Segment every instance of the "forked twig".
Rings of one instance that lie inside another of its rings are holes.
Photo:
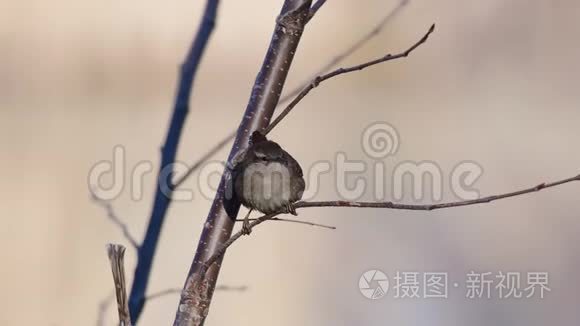
[[[95,189],[90,189],[91,198],[95,203],[103,208],[106,212],[108,217],[122,232],[125,238],[131,245],[134,249],[139,250],[139,244],[131,234],[127,225],[119,218],[110,202],[98,196],[94,190]]]
[[[272,218],[271,221],[276,221],[292,223],[307,225],[315,227],[325,228],[328,229],[334,230],[337,228],[334,226],[320,224],[312,222],[299,220],[291,219],[279,218],[275,217],[277,218]],[[236,222],[242,222],[245,220],[243,219],[237,219]],[[253,221],[257,220],[257,218],[250,218],[249,221]]]
[[[361,48],[380,33],[388,23],[390,23],[402,10],[405,6],[409,4],[410,0],[401,0],[396,6],[379,21],[376,25],[360,38],[344,50],[329,61],[306,81],[283,96],[280,101],[280,104],[284,103],[292,99],[310,83],[316,76],[325,74],[349,56]]]
[[[406,50],[400,53],[392,55],[393,54],[388,54],[380,58],[357,65],[346,68],[340,68],[324,75],[319,76],[313,79],[311,83],[302,90],[275,119],[269,125],[264,131],[264,134],[268,134],[272,129],[276,127],[278,123],[286,117],[291,111],[311,90],[315,88],[321,83],[336,76],[356,71],[359,71],[371,66],[393,60],[406,57],[417,48],[421,45],[426,42],[428,38],[435,28],[435,24],[433,24],[422,38]]]

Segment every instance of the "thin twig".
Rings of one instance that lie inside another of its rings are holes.
[[[371,39],[379,34],[389,22],[393,20],[411,0],[401,0],[395,7],[376,24],[373,28],[345,50],[334,57],[314,74],[305,82],[296,87],[281,98],[278,105],[280,107],[296,96],[301,91],[310,84],[312,79],[319,75],[325,74],[349,56],[368,43]],[[217,153],[236,137],[237,130],[231,132],[218,143],[211,148],[194,163],[188,169],[178,180],[174,182],[174,189],[179,186],[196,170]]]
[[[223,285],[219,285],[214,289],[217,291],[226,291],[224,292],[230,291],[235,292],[235,291],[239,292],[243,292],[248,290],[248,286],[243,285],[241,286],[235,286]]]
[[[371,202],[349,201],[328,201],[306,202],[299,202],[294,204],[295,208],[322,207],[342,207],[365,208],[380,208],[406,210],[429,211],[448,208],[474,205],[488,203],[494,201],[536,192],[576,181],[580,181],[580,174],[572,177],[549,183],[542,183],[535,186],[521,190],[506,193],[498,195],[493,195],[472,200],[457,201],[438,204],[415,205],[405,204],[398,204],[391,202]],[[218,249],[213,256],[207,260],[200,274],[200,279],[203,279],[208,268],[218,260],[233,243],[244,235],[241,230],[235,234]],[[251,230],[258,225],[266,221],[270,220],[283,213],[274,213],[259,217],[249,224],[249,229]]]
[[[421,45],[426,42],[428,38],[435,28],[434,23],[422,38],[406,50],[400,53],[392,55],[393,54],[388,54],[380,58],[347,68],[340,68],[324,75],[319,76],[313,79],[311,83],[300,92],[264,131],[264,135],[268,133],[282,120],[288,115],[291,111],[311,90],[315,88],[321,83],[336,76],[356,71],[359,71],[371,66],[393,60],[406,57],[417,48]]]
[[[101,301],[98,306],[97,317],[96,326],[105,326],[107,312],[112,302],[115,297],[115,292],[113,291],[102,300]]]
[[[315,3],[314,3],[310,9],[307,19],[307,22],[311,20],[315,15],[320,8],[326,3],[326,0],[319,0]]]
[[[174,182],[172,188],[175,189],[181,185],[194,171],[201,167],[201,165],[207,161],[215,154],[227,145],[230,141],[230,140],[234,138],[237,132],[233,132],[225,138],[209,151],[207,152],[199,159],[192,165],[189,167],[187,171]]]
[[[95,189],[90,189],[91,197],[94,202],[105,210],[109,219],[121,230],[125,238],[131,245],[131,246],[137,250],[139,250],[139,244],[135,239],[130,233],[128,226],[119,218],[110,202],[103,199],[98,196],[94,190]]]
[[[107,312],[111,304],[115,298],[115,292],[113,291],[103,299],[99,304],[97,314],[97,319],[96,326],[106,326],[106,318]],[[171,288],[156,292],[155,292],[146,297],[144,301],[150,301],[167,295],[180,293],[183,290],[180,288]],[[245,285],[239,286],[221,285],[217,285],[214,291],[235,292],[245,292],[249,287]]]
[[[280,101],[280,104],[285,103],[293,98],[302,91],[305,87],[309,85],[313,79],[317,76],[325,74],[345,59],[361,48],[376,36],[380,34],[384,27],[394,19],[411,0],[401,0],[398,4],[379,21],[376,25],[360,38],[356,40],[353,44],[334,57],[321,68],[307,80],[283,96]]]
[[[172,289],[168,289],[156,292],[146,297],[147,302],[148,301],[161,297],[171,294],[180,293],[182,289],[180,288],[170,288]]]
[[[125,247],[117,244],[107,244],[107,251],[110,262],[114,283],[116,295],[120,326],[131,326],[131,321],[127,297],[126,285],[125,281],[124,260]]]
[[[336,228],[337,227],[333,226],[321,224],[306,221],[291,219],[279,218],[275,217],[277,218],[272,218],[271,221],[276,221],[294,223],[312,226],[314,227],[318,227],[335,230]],[[245,220],[243,219],[237,219],[236,222],[242,222]],[[249,221],[253,221],[257,220],[257,218],[250,218]]]
[[[171,289],[167,289],[156,292],[146,297],[147,302],[148,301],[153,300],[167,295],[179,293],[183,290],[180,288],[169,288]],[[220,285],[216,286],[215,291],[231,291],[242,292],[246,291],[248,287],[246,286],[233,286],[223,285]]]

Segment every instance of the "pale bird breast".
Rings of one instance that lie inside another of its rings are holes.
[[[287,167],[280,163],[276,162],[271,162],[267,164],[262,162],[258,162],[250,165],[245,169],[243,177],[243,196],[257,208],[262,211],[274,211],[290,201],[291,195],[291,177],[290,172]]]
[[[255,188],[259,188],[265,191],[278,192],[284,190],[283,188],[289,188],[290,182],[290,172],[287,167],[282,164],[277,162],[273,162],[266,164],[262,162],[258,162],[250,165],[245,169],[244,176],[244,184],[251,184]]]

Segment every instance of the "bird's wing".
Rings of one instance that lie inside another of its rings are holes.
[[[301,177],[303,176],[303,172],[301,167],[299,164],[288,152],[284,151],[288,159],[288,166]]]
[[[231,169],[227,168],[225,172],[225,184],[223,196],[223,204],[225,209],[227,213],[231,218],[235,218],[237,214],[237,209],[240,205],[240,202],[236,195],[235,190],[235,185],[234,181],[236,180],[237,176],[237,169]]]
[[[239,163],[243,161],[247,153],[247,147],[246,149],[242,149],[240,150],[235,154],[234,155],[231,161],[228,162],[226,166],[228,170],[233,171],[239,164]]]

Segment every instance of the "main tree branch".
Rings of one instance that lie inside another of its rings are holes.
[[[276,107],[308,17],[311,5],[311,0],[286,0],[278,17],[270,45],[253,87],[249,102],[237,132],[235,141],[228,159],[229,164],[240,149],[247,146],[250,136],[253,131],[265,129],[268,125]],[[227,214],[224,206],[225,184],[225,174],[222,179],[206,221],[198,245],[196,253],[187,276],[181,296],[175,319],[174,326],[185,326],[202,325],[208,313],[211,300],[219,272],[220,264],[214,264],[209,270],[203,269],[204,278],[200,278],[200,272],[205,262],[217,252],[230,237],[239,208],[239,204],[230,210],[231,216]]]
[[[380,33],[388,23],[392,22],[395,17],[399,14],[411,0],[400,0],[400,2],[391,10],[375,25],[365,34],[364,34],[351,45],[342,51],[325,64],[305,83],[303,83],[293,89],[280,98],[278,106],[287,102],[293,98],[312,82],[310,80],[319,75],[324,74],[362,47]],[[222,149],[232,140],[233,140],[238,132],[232,131],[219,142],[212,147],[190,166],[188,170],[174,182],[174,188],[179,187],[191,174]],[[324,3],[324,1],[319,1],[312,5],[310,11],[310,17],[312,17]]]

